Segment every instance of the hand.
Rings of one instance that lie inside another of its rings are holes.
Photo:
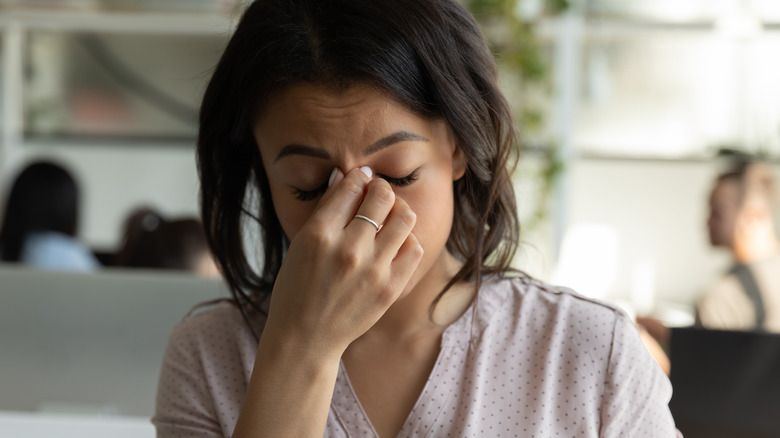
[[[670,330],[660,320],[650,317],[637,317],[636,320],[637,325],[643,328],[665,349],[669,347],[670,335]]]
[[[403,200],[396,197],[390,185],[382,179],[372,179],[359,169],[354,169],[345,176],[338,170],[331,186],[323,196],[313,214],[292,240],[273,289],[269,317],[263,336],[273,336],[311,351],[315,350],[330,357],[339,358],[348,345],[375,324],[403,291],[420,261],[423,251],[412,231],[416,220],[415,214]],[[356,213],[363,215],[382,225],[379,231],[369,222],[354,217]]]

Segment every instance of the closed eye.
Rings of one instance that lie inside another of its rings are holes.
[[[384,179],[391,184],[398,187],[404,187],[409,185],[415,182],[419,177],[418,173],[419,169],[415,169],[411,174],[401,178],[395,178],[384,175],[377,175]]]
[[[324,184],[313,190],[305,191],[307,190],[294,189],[294,193],[297,199],[301,201],[310,201],[314,200],[318,198],[323,194],[324,194],[328,187],[326,181]]]
[[[327,182],[313,190],[306,190],[294,189],[294,194],[297,199],[301,201],[310,201],[318,199],[322,195],[324,194],[328,187]],[[416,181],[419,177],[418,173],[419,169],[417,169],[410,174],[404,177],[396,178],[385,175],[378,174],[376,175],[385,180],[389,183],[397,187],[404,187],[410,185]]]

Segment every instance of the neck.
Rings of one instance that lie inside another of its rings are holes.
[[[436,305],[432,314],[431,307],[435,299],[460,268],[461,264],[449,254],[445,252],[411,290],[395,302],[384,315],[362,338],[369,339],[387,339],[400,340],[413,338],[425,333],[439,334],[459,317],[469,306],[474,296],[475,292],[472,285],[466,282],[458,282],[452,286]]]

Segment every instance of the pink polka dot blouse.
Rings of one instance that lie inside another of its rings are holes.
[[[398,437],[670,437],[678,436],[668,406],[672,385],[643,346],[630,319],[620,309],[529,279],[492,279],[485,282],[472,306],[443,333],[439,356],[425,386]],[[153,420],[158,437],[229,437],[233,432],[254,364],[257,342],[234,304],[226,300],[179,323],[171,335],[163,362]],[[377,436],[358,400],[342,365],[337,377],[324,437],[373,437]],[[260,331],[265,321],[259,314],[253,321]]]

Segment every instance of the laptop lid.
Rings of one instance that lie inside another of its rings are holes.
[[[776,334],[713,330],[690,328],[672,328],[670,345],[671,379],[674,391],[670,407],[678,427],[686,438],[759,438],[780,437],[780,335]]]

